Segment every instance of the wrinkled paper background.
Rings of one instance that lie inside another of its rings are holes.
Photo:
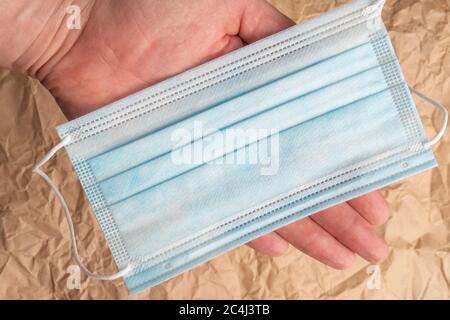
[[[40,177],[31,175],[32,164],[59,141],[53,127],[66,121],[52,97],[36,80],[1,70],[0,81],[0,298],[5,299],[224,299],[232,298],[262,299],[359,299],[448,299],[450,272],[449,245],[450,215],[450,145],[449,132],[435,150],[440,167],[389,187],[383,191],[389,202],[393,213],[387,224],[380,229],[391,248],[388,258],[379,265],[379,274],[360,258],[350,270],[337,271],[323,265],[291,248],[287,255],[277,258],[270,258],[257,253],[247,247],[238,248],[167,282],[130,297],[122,280],[103,282],[82,277],[80,289],[67,289],[67,268],[73,264],[67,226],[61,207],[54,194]],[[450,107],[450,0],[403,0],[387,2],[383,14],[406,77],[411,85]],[[88,204],[65,152],[59,152],[45,168],[64,194],[73,213],[81,255],[90,269],[100,273],[111,273],[117,271],[113,259]],[[298,23],[349,1],[305,0],[270,0],[278,9]],[[441,125],[439,113],[420,102],[418,106],[428,134],[432,136]],[[380,286],[375,289],[378,277]]]

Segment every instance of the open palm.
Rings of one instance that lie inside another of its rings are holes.
[[[262,0],[181,0],[175,1],[153,0],[130,1],[94,1],[86,21],[82,21],[83,29],[71,49],[51,65],[46,65],[38,71],[38,76],[54,95],[69,118],[77,117],[164,79],[293,25],[291,21]],[[289,243],[309,255],[335,268],[345,268],[352,264],[355,253],[372,262],[380,261],[387,253],[387,245],[374,231],[373,226],[384,223],[388,217],[388,206],[377,191],[326,210],[282,228],[253,241],[248,245],[262,252],[272,255],[285,253]]]

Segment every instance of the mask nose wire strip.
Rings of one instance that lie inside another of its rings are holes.
[[[49,185],[52,188],[60,202],[66,217],[70,233],[71,245],[72,245],[73,253],[74,258],[81,269],[90,277],[94,278],[98,280],[114,280],[122,277],[126,275],[131,272],[133,267],[132,263],[125,268],[116,273],[109,275],[100,275],[93,273],[86,268],[82,262],[79,254],[76,240],[75,235],[75,231],[72,219],[67,205],[62,195],[55,184],[53,182],[48,175],[41,170],[40,167],[53,157],[56,152],[70,142],[70,136],[67,136],[60,142],[55,146],[34,166],[32,171],[36,173],[42,177]]]
[[[442,113],[443,117],[443,122],[442,127],[433,139],[424,144],[425,147],[430,147],[430,148],[436,144],[441,140],[445,133],[448,123],[448,110],[441,104],[435,100],[431,98],[411,87],[409,87],[410,91],[435,107]]]

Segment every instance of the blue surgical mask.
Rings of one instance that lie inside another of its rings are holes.
[[[431,147],[443,135],[446,124],[434,139],[427,141],[419,116],[380,15],[383,1],[359,0],[226,55],[143,90],[56,128],[62,141],[33,169],[54,187],[69,219],[76,260],[89,275],[105,280],[123,276],[131,293],[150,287],[262,235],[319,211],[436,166]],[[61,195],[40,167],[61,147],[65,147],[120,271],[111,276],[100,276],[90,272],[82,264],[77,251],[69,211]],[[425,97],[430,102],[445,112],[443,107]]]

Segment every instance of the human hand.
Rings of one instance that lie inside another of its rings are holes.
[[[62,45],[56,47],[53,54],[47,53],[48,59],[41,59],[27,66],[53,94],[68,118],[75,118],[176,74],[293,25],[292,21],[282,15],[263,0],[181,0],[175,1],[139,0],[133,1],[85,1],[83,27],[76,37],[64,32],[67,41],[61,41]],[[386,256],[388,249],[383,239],[375,233],[373,226],[384,223],[389,216],[387,204],[378,192],[373,192],[298,221],[250,242],[249,247],[273,256],[283,254],[290,244],[307,254],[332,267],[340,269],[351,266],[356,254],[371,262],[377,262]]]

